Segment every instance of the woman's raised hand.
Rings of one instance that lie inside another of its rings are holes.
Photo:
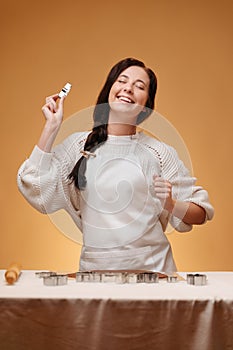
[[[61,124],[63,119],[63,109],[64,97],[59,98],[58,94],[56,94],[48,97],[46,97],[46,102],[44,106],[42,107],[42,111],[48,124],[55,129],[60,127]]]
[[[42,107],[42,111],[45,117],[46,121],[45,125],[42,131],[39,141],[38,140],[37,146],[42,150],[46,152],[50,152],[52,148],[54,141],[62,123],[63,117],[63,105],[65,97],[63,97],[59,98],[58,94],[56,94],[46,98],[46,102],[44,106]]]

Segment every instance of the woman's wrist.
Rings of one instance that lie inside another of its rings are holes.
[[[176,202],[176,200],[175,200],[171,198],[172,199],[170,199],[166,201],[165,202],[164,209],[168,211],[170,213],[172,213],[174,209]]]
[[[49,132],[52,136],[53,133],[57,133],[59,131],[61,124],[56,121],[55,121],[46,120],[46,122],[44,126],[44,130],[49,134]]]

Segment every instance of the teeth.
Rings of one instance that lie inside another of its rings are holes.
[[[120,95],[119,100],[129,103],[133,103],[132,100],[126,97],[121,96]]]

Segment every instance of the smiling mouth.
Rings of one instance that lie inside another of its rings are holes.
[[[135,103],[133,100],[128,97],[122,96],[117,96],[118,100],[120,100],[122,102],[133,104]]]

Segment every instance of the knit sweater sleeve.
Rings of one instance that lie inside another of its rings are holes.
[[[44,152],[37,146],[35,146],[30,156],[19,168],[17,179],[18,188],[27,201],[36,209],[40,212],[45,214],[54,212],[60,209],[64,209],[68,211],[76,211],[76,215],[79,214],[79,205],[78,194],[68,178],[70,172],[80,156],[80,151],[84,145],[85,137],[85,133],[77,133],[70,136],[62,143],[54,147],[51,153]]]
[[[169,181],[172,185],[172,197],[176,200],[195,203],[203,208],[206,213],[205,222],[212,219],[214,214],[214,210],[209,200],[208,192],[200,186],[196,185],[196,178],[191,176],[188,170],[180,159],[176,151],[173,147],[148,136],[142,135],[141,141],[144,146],[154,157],[159,164],[160,168],[160,176]],[[180,232],[186,232],[192,230],[192,225],[186,223],[181,219],[171,214],[164,210],[161,211],[160,219],[162,226],[165,232],[168,221],[170,222],[171,226]]]
[[[191,176],[188,170],[183,163],[179,158],[174,148],[165,144],[162,144],[162,151],[161,151],[163,162],[163,169],[162,173],[164,178],[171,182],[172,186],[172,197],[176,200],[194,203],[205,209],[206,215],[205,222],[212,219],[214,214],[214,210],[209,200],[208,192],[200,186],[196,185],[196,178]],[[192,225],[186,223],[173,215],[169,215],[169,220],[170,224],[179,232],[186,232],[192,230]]]

